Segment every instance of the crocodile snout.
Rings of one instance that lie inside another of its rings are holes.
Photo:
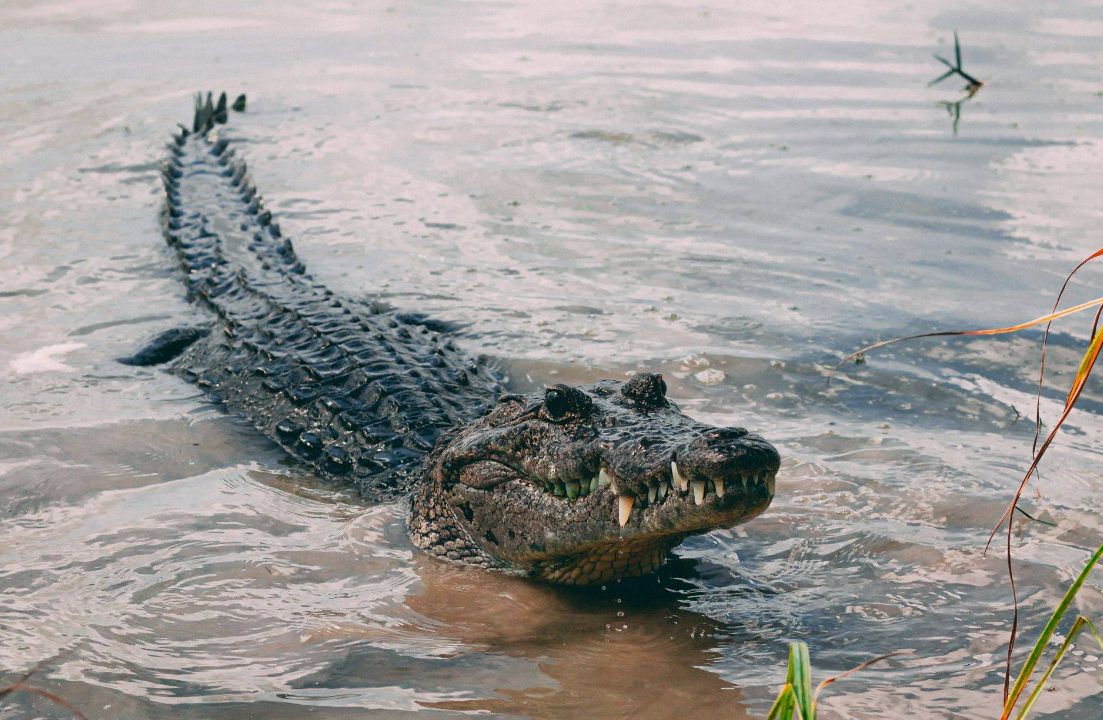
[[[776,475],[780,465],[780,453],[764,439],[741,428],[719,428],[706,432],[677,452],[675,459],[683,476],[696,477],[713,482],[736,480],[749,476]]]

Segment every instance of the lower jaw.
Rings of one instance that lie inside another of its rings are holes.
[[[555,584],[582,586],[596,585],[621,579],[645,575],[655,571],[661,566],[672,549],[681,543],[689,533],[675,534],[618,540],[592,546],[579,553],[540,560],[528,567],[528,575]]]

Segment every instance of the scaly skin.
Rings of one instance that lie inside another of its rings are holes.
[[[198,105],[193,127],[175,137],[164,169],[166,200],[162,217],[165,235],[178,257],[189,296],[214,314],[210,328],[169,331],[127,362],[145,365],[172,360],[172,370],[205,389],[211,399],[250,421],[321,478],[348,478],[367,499],[382,500],[410,492],[409,528],[414,544],[435,555],[471,564],[514,571],[557,583],[585,585],[652,572],[685,537],[742,522],[763,512],[772,500],[780,455],[764,439],[738,428],[718,428],[692,421],[667,399],[661,376],[641,372],[627,382],[605,381],[583,387],[553,386],[544,393],[503,396],[491,369],[460,354],[432,323],[374,304],[339,298],[310,277],[260,199],[245,170],[215,126],[226,120],[224,97],[216,108],[209,98]]]

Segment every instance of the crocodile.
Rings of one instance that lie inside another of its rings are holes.
[[[201,388],[210,400],[249,422],[322,481],[347,480],[369,503],[409,498],[408,531],[415,546],[437,557],[568,585],[592,585],[654,572],[686,537],[739,524],[764,512],[773,499],[781,456],[764,438],[737,427],[716,427],[692,420],[666,396],[667,386],[660,374],[641,372],[624,381],[610,379],[583,386],[555,384],[535,393],[508,393],[495,366],[485,358],[470,358],[456,346],[450,326],[373,301],[337,296],[309,273],[260,196],[227,128],[226,95],[215,101],[197,96],[193,123],[174,133],[162,171],[165,196],[160,221],[190,300],[210,312],[209,325],[165,331],[125,363],[161,366]]]

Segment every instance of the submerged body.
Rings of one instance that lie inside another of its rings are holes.
[[[165,172],[164,232],[179,260],[190,298],[210,310],[215,318],[210,328],[169,331],[131,361],[142,365],[172,360],[172,370],[206,390],[211,399],[244,418],[320,476],[349,479],[372,501],[411,493],[410,533],[416,545],[435,555],[482,566],[513,570],[554,582],[583,585],[652,572],[684,537],[743,522],[766,510],[772,498],[780,456],[767,441],[740,428],[717,428],[692,421],[666,398],[661,376],[641,372],[628,382],[606,381],[583,387],[553,386],[543,393],[506,396],[489,367],[461,355],[433,322],[366,302],[340,298],[311,278],[261,200],[245,169],[216,128],[226,115],[224,104],[213,108],[209,100],[198,108],[193,126],[175,138]]]

